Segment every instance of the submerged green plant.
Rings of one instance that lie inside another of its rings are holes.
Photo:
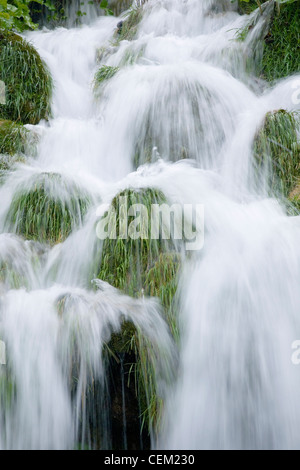
[[[7,227],[11,230],[25,238],[53,244],[61,242],[66,239],[73,229],[81,224],[84,216],[90,204],[89,196],[75,184],[66,181],[60,174],[50,173],[43,173],[33,179],[32,183],[28,189],[22,189],[18,190],[13,199],[10,207],[6,222]]]
[[[176,295],[178,284],[178,280],[181,263],[181,258],[179,254],[175,253],[161,253],[153,265],[146,273],[144,288],[145,295],[159,298],[164,308],[166,319],[171,331],[172,335],[177,342],[179,339],[179,332],[176,301]]]
[[[15,401],[17,388],[15,380],[12,373],[6,365],[0,365],[0,423],[4,418],[5,414],[12,408]]]
[[[272,112],[267,114],[263,125],[256,135],[254,146],[254,153],[258,168],[268,167],[269,185],[271,193],[287,197],[300,177],[300,147],[298,142],[297,129],[299,124],[298,115],[295,113],[289,113],[284,110]]]
[[[0,118],[23,123],[36,124],[42,119],[48,119],[51,112],[52,80],[49,72],[45,64],[33,46],[20,36],[14,33],[0,30],[0,80],[5,83],[6,97],[5,104],[0,104]]]
[[[19,272],[9,263],[4,261],[5,260],[0,260],[0,285],[3,284],[6,288],[11,289],[19,289],[22,287],[27,287],[28,285],[28,280],[27,280],[25,275]]]
[[[6,154],[0,154],[0,185],[4,183],[8,174],[14,170],[15,166],[19,163],[25,163],[26,160],[24,156],[21,154],[10,155]]]
[[[98,91],[100,86],[111,78],[119,71],[119,67],[115,67],[106,65],[102,65],[97,71],[94,78],[94,92]]]
[[[118,72],[119,69],[120,68],[111,66],[104,65],[99,68],[95,75],[95,84],[99,85],[100,84],[104,81],[105,81],[111,78]]]

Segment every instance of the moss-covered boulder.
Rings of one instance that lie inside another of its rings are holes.
[[[51,111],[52,80],[49,72],[45,64],[33,46],[20,36],[14,33],[0,30],[0,81],[5,82],[6,100],[5,104],[0,104],[0,118],[23,123],[36,124],[42,119],[48,119]]]
[[[116,222],[116,229],[113,240],[108,237],[104,242],[101,268],[98,277],[133,297],[150,296],[159,298],[172,334],[174,338],[178,338],[177,316],[175,312],[174,299],[177,287],[180,262],[180,258],[175,249],[172,240],[161,238],[151,239],[151,204],[163,205],[167,202],[166,198],[160,190],[151,188],[138,189],[128,189],[118,194],[113,200],[111,206],[112,210],[107,217],[108,224],[112,217]],[[131,381],[135,383],[136,394],[139,404],[142,421],[148,431],[158,430],[163,406],[163,401],[158,391],[155,375],[155,350],[150,342],[135,325],[125,321],[120,331],[112,335],[111,341],[107,345],[110,355],[118,361],[118,355],[124,354],[127,361],[131,361],[130,372]],[[128,209],[136,204],[141,205],[147,210],[143,218],[142,213],[138,226],[138,231],[141,237],[135,240],[131,235],[131,223],[136,228],[136,219],[132,216],[126,216]]]
[[[297,130],[299,126],[299,116],[295,113],[289,113],[284,110],[278,110],[267,114],[263,124],[256,136],[254,144],[254,152],[256,161],[259,169],[268,168],[269,186],[271,193],[287,197],[296,185],[300,177],[300,146],[298,140]]]
[[[84,216],[89,206],[90,202],[88,194],[80,188],[73,182],[66,179],[59,174],[53,173],[43,173],[32,178],[26,186],[18,189],[13,199],[7,216],[6,225],[8,229],[28,239],[54,244],[64,241],[73,229],[81,225]]]
[[[10,155],[21,154],[25,152],[26,144],[29,132],[25,127],[19,124],[6,120],[0,120],[0,154],[5,154]]]
[[[171,240],[164,240],[161,236],[157,239],[151,239],[151,208],[152,204],[156,204],[161,205],[167,202],[165,196],[160,190],[149,188],[145,188],[138,190],[128,189],[118,194],[113,200],[111,205],[111,209],[107,217],[112,223],[111,228],[115,224],[116,230],[114,234],[110,235],[104,240],[101,267],[98,277],[126,293],[133,296],[141,296],[144,286],[146,273],[159,257],[160,253],[169,251],[172,246]],[[127,210],[135,205],[139,205],[143,206],[143,212],[140,213],[140,217],[133,215],[127,215]],[[136,230],[140,237],[135,237],[134,230]],[[139,224],[136,223],[139,217]]]
[[[294,1],[293,3],[280,5],[280,12],[275,11],[272,20],[269,32],[265,39],[265,44],[262,67],[262,74],[265,79],[271,82],[278,79],[285,77],[300,71],[300,40],[299,36],[300,26],[300,1]]]

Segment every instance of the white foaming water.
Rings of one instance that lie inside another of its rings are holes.
[[[205,205],[205,242],[203,250],[185,262],[179,288],[181,337],[178,379],[167,392],[163,430],[153,446],[176,449],[225,448],[300,448],[300,408],[297,397],[300,386],[300,373],[291,361],[291,343],[300,336],[300,308],[299,217],[287,217],[280,203],[267,197],[263,177],[259,189],[253,179],[251,146],[256,131],[268,111],[281,108],[295,109],[292,99],[294,78],[283,81],[272,90],[245,71],[252,51],[258,49],[274,3],[269,2],[262,17],[256,15],[256,25],[245,44],[235,42],[236,31],[247,24],[250,18],[238,15],[229,0],[150,0],[143,5],[144,14],[135,41],[121,41],[119,46],[110,43],[120,18],[100,17],[78,28],[37,31],[27,35],[49,66],[54,80],[53,117],[49,123],[41,122],[37,129],[41,136],[36,158],[12,172],[0,190],[1,204],[0,221],[2,232],[7,229],[6,219],[12,197],[18,189],[32,187],[36,175],[49,172],[58,173],[90,194],[93,205],[82,225],[63,243],[51,248],[23,241],[13,234],[1,234],[0,260],[7,265],[1,288],[0,337],[6,344],[8,386],[2,393],[7,407],[0,413],[0,448],[62,449],[93,442],[84,424],[86,403],[83,398],[94,379],[101,384],[101,399],[105,402],[105,369],[100,354],[112,331],[118,331],[123,317],[132,320],[152,342],[157,352],[157,375],[166,381],[172,373],[175,350],[156,301],[130,299],[111,289],[93,291],[90,281],[95,275],[102,248],[95,231],[98,204],[109,202],[121,190],[127,188],[155,187],[163,191],[170,202]],[[93,78],[98,66],[96,57],[102,55],[101,64],[123,67],[101,89],[97,98],[93,94]],[[103,416],[103,447],[110,447],[109,417]],[[69,379],[76,362],[78,381],[75,387]],[[18,284],[11,281],[10,272],[18,276]],[[59,198],[64,198],[60,187],[54,188]]]

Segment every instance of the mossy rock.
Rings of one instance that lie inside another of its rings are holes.
[[[51,111],[52,81],[51,76],[45,64],[33,46],[20,36],[14,33],[0,30],[0,80],[4,82],[6,87],[6,104],[0,104],[0,116],[4,119],[23,123],[24,124],[37,124],[40,120],[49,118]]]
[[[256,136],[254,144],[254,154],[259,169],[268,167],[269,185],[271,194],[282,195],[286,198],[295,186],[300,176],[300,148],[298,140],[297,131],[299,124],[299,116],[295,113],[289,113],[284,110],[278,110],[267,114],[263,124]]]
[[[10,155],[21,154],[25,152],[26,144],[29,131],[23,126],[14,122],[7,120],[0,120],[0,154],[5,154]]]
[[[136,297],[147,296],[154,296],[159,298],[165,310],[165,317],[170,327],[170,331],[177,340],[178,336],[177,316],[174,312],[173,299],[176,292],[178,279],[179,257],[175,252],[171,241],[162,239],[152,240],[150,234],[151,221],[148,219],[144,227],[140,227],[142,233],[144,229],[145,239],[133,239],[129,236],[122,238],[124,229],[122,211],[134,204],[143,204],[151,218],[151,204],[163,204],[167,202],[166,198],[160,190],[151,188],[137,189],[127,189],[116,196],[112,202],[113,214],[117,214],[117,222],[116,239],[108,239],[104,240],[101,269],[98,277],[129,295]],[[154,366],[155,362],[155,351],[151,343],[132,323],[124,321],[121,331],[113,334],[107,348],[110,355],[117,360],[120,353],[125,354],[135,358],[130,369],[131,380],[135,382],[136,393],[139,400],[143,421],[147,430],[158,430],[164,403],[158,392],[158,386],[156,382]],[[130,233],[131,216],[125,221],[126,233]],[[126,198],[126,207],[123,203],[121,198]]]
[[[107,216],[108,220],[113,220],[116,216],[116,231],[113,237],[109,236],[104,240],[103,247],[101,267],[98,278],[107,282],[129,295],[136,297],[141,296],[146,274],[149,269],[162,252],[170,251],[172,244],[170,240],[163,239],[160,234],[158,239],[152,239],[151,234],[151,208],[152,204],[164,205],[167,201],[164,195],[160,190],[149,188],[145,188],[138,190],[128,189],[120,193],[113,199],[109,215]],[[141,204],[147,210],[145,218],[142,214],[137,228],[135,216],[127,216],[126,210],[136,204]],[[135,234],[131,231],[135,229],[140,233],[140,238],[134,239]]]
[[[289,76],[300,71],[300,40],[299,36],[300,26],[300,2],[296,1],[290,4],[284,4],[280,5],[280,13],[274,12],[269,32],[265,39],[265,45],[262,66],[262,77],[270,82]]]
[[[16,193],[13,199],[7,216],[6,225],[8,229],[28,239],[54,244],[64,241],[73,229],[81,225],[84,216],[87,211],[90,204],[90,200],[88,194],[72,182],[68,181],[59,174],[53,173],[43,173],[31,179],[28,188],[21,187]]]

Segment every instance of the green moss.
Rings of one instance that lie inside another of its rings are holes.
[[[166,319],[174,336],[178,338],[177,318],[173,302],[177,287],[180,261],[169,241],[160,239],[152,240],[150,235],[151,221],[148,217],[144,227],[140,226],[140,233],[144,233],[145,239],[134,240],[130,237],[119,238],[124,232],[122,212],[134,204],[143,204],[147,209],[149,217],[151,217],[151,204],[163,204],[167,202],[163,193],[156,189],[147,188],[138,190],[129,189],[122,192],[113,199],[111,207],[113,208],[112,217],[116,214],[117,227],[115,240],[107,238],[104,242],[101,269],[98,277],[131,296],[138,297],[142,295],[158,297],[165,311]],[[155,369],[157,352],[149,340],[139,329],[130,323],[125,321],[120,332],[112,335],[108,348],[113,358],[121,352],[129,354],[137,359],[131,364],[130,377],[134,381],[136,393],[140,403],[144,425],[148,428],[149,432],[159,428],[163,407],[163,400],[158,391]],[[125,226],[129,234],[132,217],[129,216]]]
[[[14,197],[10,207],[6,222],[8,229],[26,238],[52,244],[61,242],[66,239],[73,229],[82,223],[82,219],[86,212],[89,206],[89,198],[87,194],[81,190],[78,186],[63,179],[61,175],[52,173],[44,173],[32,179],[29,189],[22,189],[18,190]]]
[[[299,119],[297,113],[289,113],[283,110],[267,113],[263,126],[257,133],[254,145],[254,154],[259,168],[269,167],[269,187],[272,194],[282,195],[286,198],[295,186],[300,176],[300,147],[298,141],[297,130],[299,123]]]
[[[32,124],[36,124],[42,119],[47,119],[50,114],[50,106],[52,91],[52,80],[49,72],[46,66],[33,46],[15,33],[0,31],[0,80],[4,82],[6,86],[6,103],[0,105],[0,117],[13,121]]]
[[[6,154],[10,155],[21,154],[25,152],[26,142],[27,137],[29,132],[26,128],[19,124],[7,120],[3,121],[0,120],[0,154]]]
[[[126,190],[117,195],[112,202],[110,216],[111,218],[116,214],[116,235],[114,239],[107,237],[104,241],[101,268],[98,277],[126,293],[135,297],[140,296],[145,282],[145,278],[147,271],[159,256],[161,252],[169,251],[170,241],[161,239],[155,240],[151,239],[151,204],[166,204],[166,198],[159,190],[148,188],[137,190]],[[135,204],[142,204],[147,210],[147,218],[141,217],[141,223],[138,229],[143,236],[135,240],[130,235],[130,231],[135,218],[133,215],[126,218],[125,211]]]
[[[300,2],[297,1],[290,4],[283,4],[280,8],[280,14],[274,13],[269,32],[265,39],[265,47],[263,56],[262,71],[263,78],[271,82],[278,79],[289,76],[292,74],[300,71]]]

